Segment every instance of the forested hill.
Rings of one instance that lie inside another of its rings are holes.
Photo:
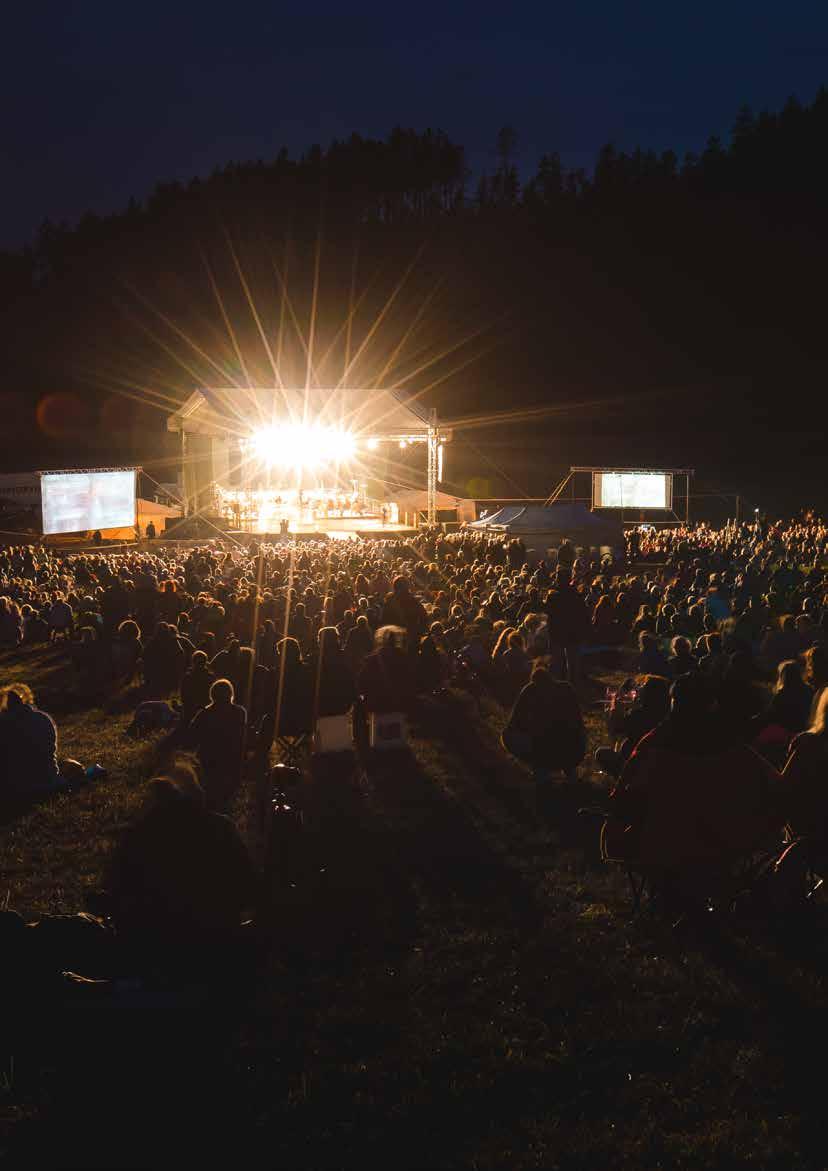
[[[454,419],[538,409],[531,421],[459,430],[449,471],[461,491],[472,476],[489,478],[491,490],[544,492],[569,462],[694,466],[706,479],[763,494],[762,503],[828,502],[822,482],[825,409],[824,287],[828,246],[828,93],[821,91],[809,107],[790,101],[779,114],[740,112],[728,142],[712,139],[700,157],[602,148],[591,174],[566,169],[552,152],[521,183],[519,139],[506,127],[498,137],[498,166],[486,177],[469,177],[462,148],[439,132],[397,129],[383,142],[354,137],[297,158],[234,164],[187,185],[160,184],[147,200],[109,217],[86,216],[75,226],[45,223],[28,250],[0,256],[3,415],[19,425],[0,429],[3,467],[141,459],[164,452],[163,411],[199,383],[274,382],[274,364],[286,382],[334,384],[345,374],[352,385],[398,384]]]

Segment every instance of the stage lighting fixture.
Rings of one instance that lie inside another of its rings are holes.
[[[356,446],[354,436],[345,431],[317,426],[289,425],[262,428],[251,435],[249,445],[255,457],[267,466],[292,468],[296,470],[309,469],[330,463],[345,462],[353,455]]]

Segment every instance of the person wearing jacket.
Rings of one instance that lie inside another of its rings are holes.
[[[335,626],[327,626],[320,629],[318,636],[318,647],[315,676],[315,712],[317,718],[344,714],[349,712],[357,696],[355,678],[340,646],[339,635]]]
[[[245,708],[234,702],[235,697],[232,683],[226,679],[218,679],[210,687],[210,703],[196,714],[189,729],[189,739],[195,747],[203,773],[204,788],[210,808],[224,809],[239,788],[243,764],[247,716]]]
[[[579,665],[580,647],[587,641],[591,628],[589,613],[582,595],[571,584],[571,569],[565,565],[560,565],[556,571],[555,584],[547,596],[545,607],[550,648],[558,648],[561,654],[562,677],[574,685],[577,681]]]
[[[530,766],[536,779],[542,779],[551,772],[562,771],[570,781],[577,779],[577,767],[583,759],[586,751],[586,734],[582,715],[575,690],[569,682],[558,680],[543,666],[535,666],[529,682],[521,689],[501,738],[502,745],[509,753]]]
[[[611,794],[612,814],[605,831],[605,851],[608,857],[666,873],[711,872],[756,849],[781,843],[786,819],[785,791],[778,771],[742,741],[715,709],[713,696],[705,679],[697,673],[682,676],[672,684],[670,716],[638,743]]]
[[[196,713],[210,703],[210,689],[216,677],[210,668],[206,653],[202,651],[194,651],[190,668],[186,671],[182,679],[180,690],[182,707],[181,714],[181,723],[185,726],[190,724]]]
[[[386,597],[381,619],[381,626],[401,626],[406,632],[409,655],[416,656],[420,638],[426,633],[428,622],[427,614],[422,604],[411,592],[408,580],[401,575],[394,579],[391,593]]]
[[[230,819],[210,810],[193,766],[183,762],[151,782],[146,805],[135,822],[126,829],[113,852],[106,883],[109,908],[126,951],[134,957],[138,971],[184,966],[206,979],[213,973],[213,964],[238,964],[243,914],[255,906],[259,896],[259,877],[241,836]]]
[[[364,698],[367,713],[391,713],[408,711],[414,696],[415,683],[411,657],[399,644],[404,640],[404,631],[399,627],[381,627],[376,634],[377,649],[367,656],[362,666],[358,681],[359,692]]]

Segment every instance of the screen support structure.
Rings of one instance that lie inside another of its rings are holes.
[[[661,522],[667,524],[690,524],[690,515],[691,481],[696,472],[692,469],[676,469],[629,467],[624,468],[604,466],[600,467],[572,466],[544,503],[549,505],[561,499],[566,494],[570,501],[588,503],[594,512],[592,485],[592,478],[595,473],[659,474],[672,476],[674,485],[672,494],[671,505],[678,499],[684,501],[684,515],[679,515],[673,507],[663,511],[672,513],[672,519]],[[589,495],[578,495],[579,484],[584,476],[589,476]],[[620,511],[622,523],[635,524],[639,520],[625,520],[624,512],[641,511],[621,508],[613,511]],[[684,492],[676,490],[676,480],[684,483]]]
[[[427,518],[429,526],[433,526],[436,522],[437,506],[439,435],[437,424],[436,410],[432,408],[430,413],[427,440],[428,451],[427,456]]]

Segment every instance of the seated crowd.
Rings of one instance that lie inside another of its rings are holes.
[[[407,712],[418,695],[439,695],[449,679],[490,689],[510,711],[501,744],[542,782],[555,771],[574,781],[588,746],[582,711],[590,662],[631,663],[632,677],[609,702],[609,731],[616,741],[595,754],[598,766],[618,781],[612,797],[623,836],[612,848],[640,855],[664,828],[659,819],[682,820],[675,857],[728,833],[739,846],[792,822],[810,834],[828,826],[828,803],[820,798],[828,675],[828,527],[810,517],[792,522],[631,530],[625,551],[582,551],[567,540],[538,558],[521,542],[476,533],[423,530],[413,539],[303,544],[211,544],[68,553],[28,545],[0,550],[0,645],[13,660],[30,645],[54,644],[71,659],[77,694],[91,705],[132,687],[138,718],[173,712],[175,743],[194,752],[200,765],[203,798],[186,778],[158,787],[159,809],[224,811],[242,783],[247,753],[266,767],[273,745],[309,737],[321,718]],[[56,727],[22,684],[5,689],[0,717],[0,792],[27,787],[35,797],[71,783],[78,762],[58,762]],[[696,819],[696,841],[690,843],[689,801],[703,790],[716,815],[710,825]]]

